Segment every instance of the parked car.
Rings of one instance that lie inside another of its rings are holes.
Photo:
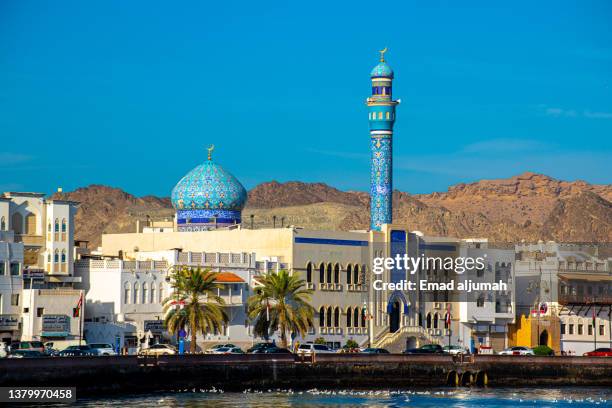
[[[146,349],[142,349],[139,354],[142,355],[172,355],[177,354],[176,348],[171,345],[165,344],[157,344],[153,345]]]
[[[26,350],[37,351],[42,353],[46,350],[42,342],[38,341],[21,341],[19,342],[15,342],[11,343],[10,350],[11,352],[19,350]]]
[[[0,358],[4,358],[8,356],[8,348],[6,344],[4,342],[0,342]]]
[[[335,353],[335,351],[330,348],[326,345],[318,344],[306,343],[308,344],[300,344],[297,351],[298,354],[310,355],[314,353],[315,354],[322,354]]]
[[[243,350],[238,347],[220,347],[222,348],[213,349],[215,350],[211,353],[214,354],[244,354]]]
[[[59,357],[72,357],[91,356],[95,356],[95,353],[90,349],[82,349],[82,350],[78,348],[68,348],[66,349],[61,351],[57,353],[58,358]]]
[[[369,354],[389,354],[389,351],[383,348],[367,348],[363,350],[362,353]]]
[[[291,351],[285,348],[281,348],[274,346],[276,347],[270,347],[263,349],[262,353],[267,354],[292,354]]]
[[[437,344],[427,344],[417,348],[412,348],[408,349],[403,352],[405,354],[441,354],[444,352],[442,346],[441,346]]]
[[[89,345],[92,350],[93,351],[94,351],[96,355],[101,356],[113,356],[117,355],[112,345],[107,343],[93,343]]]
[[[597,357],[612,357],[612,348],[598,348],[594,350],[589,352],[585,352],[582,356]]]
[[[443,352],[448,354],[455,355],[464,354],[468,354],[467,350],[464,348],[460,346],[456,345],[448,345],[443,347]]]
[[[39,351],[33,350],[29,350],[23,349],[25,350],[19,350],[11,351],[9,355],[8,354],[8,358],[43,358],[48,356],[44,353]]]
[[[510,347],[505,349],[498,354],[500,355],[534,355],[534,354],[533,350],[527,347],[521,346],[513,346],[515,347]]]
[[[278,347],[273,343],[258,343],[253,346],[247,350],[247,353],[264,353],[266,349],[271,348],[273,348]]]
[[[215,352],[215,350],[222,348],[230,348],[237,347],[233,344],[229,343],[227,344],[218,344],[205,351],[205,353],[214,354]]]

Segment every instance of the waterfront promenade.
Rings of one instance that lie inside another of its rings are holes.
[[[394,355],[330,354],[319,355],[314,362],[291,355],[246,354],[242,355],[190,355],[141,358],[135,356],[28,359],[0,359],[0,386],[76,386],[81,395],[93,395],[107,392],[130,393],[164,391],[193,388],[205,389],[213,387],[229,391],[278,388],[289,389],[332,388],[357,389],[400,389],[410,387],[453,386],[480,386],[503,387],[526,386],[612,386],[612,358],[508,356],[493,356],[477,355],[471,360],[462,362],[448,355]]]

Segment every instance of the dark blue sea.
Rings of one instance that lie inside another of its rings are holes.
[[[193,389],[177,392],[113,398],[79,400],[71,406],[88,407],[128,407],[132,408],[149,407],[211,407],[220,408],[239,407],[250,408],[313,407],[472,407],[571,407],[590,406],[612,407],[612,390],[607,388],[569,387],[567,388],[543,388],[461,389],[439,388],[397,391],[391,390],[375,391],[341,390],[330,391],[326,390],[293,391],[289,390],[270,390],[262,392],[245,391],[241,393],[226,393],[220,390],[207,390]]]

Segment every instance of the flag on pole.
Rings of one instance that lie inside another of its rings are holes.
[[[73,317],[80,317],[81,310],[83,302],[83,292],[81,291],[79,299],[76,306],[73,311]]]
[[[445,321],[447,328],[450,328],[451,323],[451,319],[450,304],[447,304],[447,312],[445,317]]]
[[[596,318],[595,307],[593,307],[592,316],[592,321],[593,329],[595,332],[596,324]]]

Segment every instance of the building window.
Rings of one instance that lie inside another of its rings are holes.
[[[129,304],[131,299],[131,286],[127,281],[124,285],[124,304]]]
[[[321,327],[325,327],[325,309],[324,307],[320,307],[319,312],[319,326]]]
[[[307,283],[312,283],[312,271],[313,267],[311,262],[308,262],[306,269],[306,279]]]
[[[390,112],[387,111],[386,114],[386,119],[389,120],[390,118]]]
[[[583,324],[578,324],[577,326],[578,332],[577,334],[579,335],[583,335]]]
[[[64,250],[62,250],[61,257],[61,261],[62,263],[66,263],[66,251]]]
[[[565,335],[566,333],[566,324],[561,324],[561,326],[560,330],[562,335]]]
[[[332,310],[331,305],[329,308],[328,306],[326,313],[327,313],[326,318],[326,326],[328,327],[332,327]]]
[[[60,229],[59,223],[59,219],[57,217],[55,220],[55,232],[58,233]]]
[[[0,261],[0,275],[5,275],[6,273],[5,269],[6,267],[6,263],[4,261]]]
[[[361,308],[361,327],[365,327],[366,325],[365,313],[365,309]]]
[[[54,255],[54,262],[57,263],[59,262],[59,252],[56,248]]]
[[[428,313],[426,319],[426,328],[431,328],[432,326],[432,318],[431,313]]]
[[[6,231],[6,221],[4,216],[3,215],[0,219],[0,230],[4,231],[5,229]]]
[[[155,303],[156,296],[155,283],[151,283],[151,288],[150,303]]]
[[[359,307],[355,306],[353,310],[353,327],[359,327]]]
[[[347,265],[346,276],[346,282],[347,284],[351,284],[352,282],[352,265],[348,264],[350,265]]]
[[[42,317],[44,313],[44,309],[43,307],[39,307],[38,309],[37,307],[37,317]]]
[[[572,335],[574,334],[574,326],[575,325],[571,324],[569,326],[569,334]]]
[[[136,304],[140,302],[139,294],[140,295],[139,285],[140,284],[136,283],[134,285],[134,294],[133,303]]]
[[[352,327],[352,310],[350,306],[347,310],[346,317],[346,327]]]
[[[11,294],[11,306],[19,306],[19,294]]]
[[[599,335],[602,336],[605,334],[604,329],[604,325],[599,325]]]
[[[326,281],[328,283],[332,283],[332,265],[330,262],[327,266]]]
[[[334,311],[334,327],[339,327],[340,325],[340,321],[339,323],[340,317],[340,310],[337,306]]]
[[[10,274],[13,276],[19,276],[20,274],[20,265],[21,264],[12,262],[10,265]]]
[[[145,304],[149,301],[148,292],[148,288],[146,283],[143,283],[143,290],[142,303]]]
[[[325,267],[324,263],[321,263],[319,267],[320,276],[319,277],[319,282],[321,283],[325,283]]]
[[[484,304],[485,298],[483,294],[482,294],[478,297],[477,302],[477,307],[484,307]]]
[[[381,120],[382,120],[383,116],[383,112],[381,111],[379,112],[378,113],[378,119]]]
[[[67,224],[66,219],[62,219],[62,223],[61,230],[62,233],[65,233],[67,229]]]
[[[591,336],[593,335],[593,326],[594,325],[590,324],[588,326],[588,335]]]
[[[339,264],[335,264],[334,269],[334,283],[338,284],[340,279],[340,266]]]
[[[353,282],[354,284],[358,284],[360,283],[359,276],[359,265],[355,265],[354,267],[353,274]]]

